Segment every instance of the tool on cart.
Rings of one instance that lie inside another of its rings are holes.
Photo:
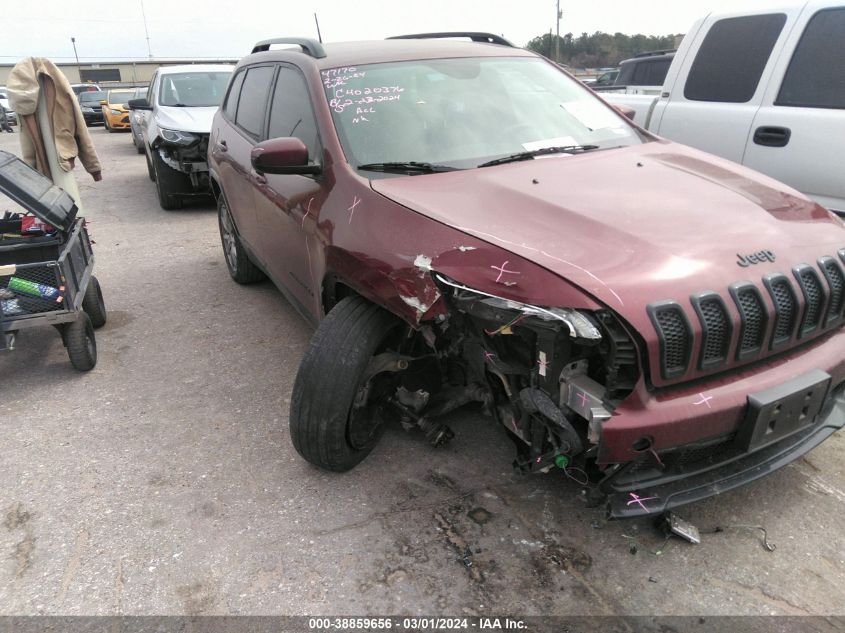
[[[92,273],[94,258],[84,218],[77,217],[78,207],[71,196],[13,155],[0,150],[0,192],[25,209],[27,214],[6,214],[0,221],[0,314],[0,349],[13,349],[17,332],[30,327],[52,325],[60,332],[72,365],[81,372],[92,369],[98,360],[94,330],[106,323],[106,311],[99,283]]]

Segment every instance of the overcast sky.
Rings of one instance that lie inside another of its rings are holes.
[[[275,36],[316,36],[313,13],[317,12],[324,41],[379,39],[390,35],[425,31],[480,30],[501,34],[520,45],[554,27],[555,0],[273,0],[143,0],[151,51],[154,57],[239,57],[249,52],[253,42]],[[141,0],[40,0],[0,2],[0,62],[14,62],[25,56],[45,56],[57,61],[74,60],[70,37],[75,37],[80,59],[146,58],[148,54]],[[561,0],[561,34],[601,31],[659,35],[685,33],[694,20],[709,13],[770,6],[778,0],[688,0],[669,2],[638,0],[595,0],[583,1]]]

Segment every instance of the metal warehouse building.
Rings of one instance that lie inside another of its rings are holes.
[[[161,66],[187,64],[204,64],[235,63],[239,60],[235,58],[219,59],[169,59],[152,59],[140,61],[135,60],[123,61],[119,60],[90,62],[58,62],[57,66],[62,70],[72,84],[89,82],[93,83],[111,85],[121,85],[148,84],[155,70]],[[16,63],[0,63],[0,85],[6,85],[10,72]]]

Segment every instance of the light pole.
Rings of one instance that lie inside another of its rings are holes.
[[[81,72],[81,68],[79,62],[77,51],[75,43],[75,37],[71,37],[71,41],[73,46],[79,78],[80,84],[82,81]]]
[[[557,0],[556,9],[556,28],[555,51],[555,62],[559,64],[560,58],[559,54],[560,30],[560,21],[562,14],[560,8],[560,0]]]

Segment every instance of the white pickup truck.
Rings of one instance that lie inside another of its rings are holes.
[[[635,109],[634,121],[651,132],[743,164],[794,187],[835,212],[845,216],[845,2],[841,0],[816,0],[784,8],[714,15],[698,20],[686,35],[674,58],[659,96],[600,93],[609,103]]]

